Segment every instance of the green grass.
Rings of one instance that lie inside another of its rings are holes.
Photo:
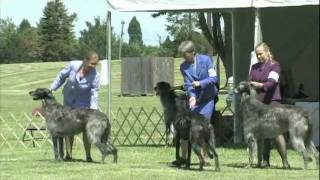
[[[303,165],[302,158],[295,152],[291,150],[288,151],[289,162],[293,168],[290,170],[281,170],[281,161],[277,152],[273,150],[271,156],[271,161],[272,167],[268,169],[246,168],[247,160],[247,153],[245,147],[218,147],[217,150],[220,158],[221,168],[221,172],[213,172],[214,166],[206,167],[203,172],[197,171],[198,165],[198,161],[194,154],[192,162],[196,164],[191,166],[191,170],[178,169],[170,167],[169,164],[174,158],[174,148],[170,147],[156,147],[138,146],[134,147],[124,146],[119,146],[119,160],[117,164],[111,163],[112,157],[107,157],[105,164],[83,162],[84,156],[83,148],[81,143],[76,143],[74,149],[74,155],[75,161],[69,162],[59,162],[53,161],[51,145],[47,144],[43,145],[42,148],[32,148],[31,143],[27,144],[27,148],[23,148],[19,142],[12,143],[14,151],[4,146],[2,137],[0,137],[0,179],[115,179],[181,179],[185,180],[190,179],[241,179],[245,180],[254,179],[268,179],[272,180],[283,179],[319,179],[319,170],[316,170],[314,163],[309,163],[309,170],[302,170]],[[0,114],[4,119],[9,117],[9,112],[14,113],[18,118],[23,118],[20,112],[25,112],[30,113],[32,109],[41,103],[32,101],[27,92],[38,87],[48,87],[59,71],[64,67],[65,63],[61,62],[55,63],[4,64],[0,64]],[[154,96],[130,97],[120,97],[121,66],[120,61],[112,61],[112,110],[114,111],[121,107],[125,109],[133,106],[137,109],[142,107],[148,109],[155,107],[161,110],[161,106],[158,97]],[[175,84],[179,85],[183,82],[178,67],[182,60],[177,59],[175,63]],[[106,103],[106,87],[101,87],[100,94],[100,107],[104,111]],[[94,146],[92,149],[92,156],[98,163],[100,159],[100,154]],[[221,110],[225,105],[224,99],[226,94],[221,94],[217,109]],[[17,123],[13,121],[4,123],[0,120],[0,129],[3,130],[9,125]],[[61,89],[54,94],[60,102],[62,101]],[[13,129],[20,136],[22,132],[18,132],[20,129]],[[223,85],[225,80],[223,75],[221,84]]]
[[[0,153],[0,179],[140,179],[161,179],[165,180],[170,179],[221,179],[225,180],[232,179],[242,180],[267,179],[273,180],[278,179],[318,179],[318,172],[313,165],[307,170],[301,170],[302,162],[300,157],[294,152],[290,150],[288,154],[290,163],[293,168],[289,170],[280,169],[281,162],[277,153],[272,150],[272,167],[268,169],[250,168],[245,168],[247,160],[245,148],[218,148],[218,152],[220,156],[221,168],[221,172],[215,172],[213,166],[205,167],[203,172],[198,171],[198,162],[193,155],[193,163],[190,170],[180,169],[171,167],[169,163],[174,159],[174,148],[156,147],[119,147],[119,159],[117,164],[111,163],[113,157],[107,157],[105,164],[95,163],[87,163],[83,161],[84,154],[81,147],[76,147],[74,155],[75,160],[71,162],[57,162],[51,159],[51,149],[42,150],[36,149],[19,150],[14,152]],[[97,160],[101,159],[98,153],[94,147],[93,158]]]

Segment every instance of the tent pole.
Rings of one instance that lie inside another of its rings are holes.
[[[106,30],[107,36],[107,49],[106,49],[108,65],[108,81],[107,98],[107,106],[106,104],[107,113],[109,120],[112,121],[111,110],[111,32],[111,11],[107,11],[107,32]]]
[[[237,9],[232,9],[231,11],[231,15],[232,33],[232,54],[233,74],[233,87],[236,87],[238,81],[236,80],[240,77],[237,77],[238,73],[237,72],[237,64],[236,60],[238,57],[239,42],[236,41],[236,26],[239,27],[237,26],[236,13]],[[233,130],[234,128],[234,142],[235,144],[243,142],[242,141],[242,135],[241,124],[239,120],[238,113],[236,113],[234,115]],[[238,110],[239,103],[238,102],[238,98],[234,98],[234,108],[235,112],[239,111]]]

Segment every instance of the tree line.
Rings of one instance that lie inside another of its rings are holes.
[[[106,59],[107,33],[106,34],[107,25],[106,21],[102,20],[98,17],[94,18],[93,22],[86,22],[86,29],[80,31],[79,39],[75,37],[74,28],[74,22],[78,16],[74,13],[70,15],[62,0],[56,0],[54,1],[48,1],[43,11],[43,15],[40,19],[36,27],[31,26],[28,20],[23,19],[19,25],[15,25],[10,18],[0,20],[0,63],[46,62],[53,61],[68,61],[72,59],[82,59],[87,51],[96,51],[101,59]],[[122,42],[120,35],[112,31],[111,43],[112,59],[119,59],[119,47],[121,42],[122,47],[120,53],[122,57],[157,56],[171,56],[175,57],[179,56],[177,48],[180,43],[187,38],[195,41],[198,50],[205,53],[209,44],[204,36],[197,29],[197,20],[195,14],[190,18],[186,13],[168,14],[166,28],[169,34],[163,41],[159,35],[159,44],[154,46],[145,45],[142,38],[142,33],[139,21],[135,16],[130,21],[127,31],[129,38],[129,42]]]

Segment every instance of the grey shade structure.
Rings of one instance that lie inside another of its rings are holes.
[[[309,98],[308,101],[319,102],[319,4],[319,0],[278,0],[274,1],[268,0],[201,0],[194,1],[176,0],[107,0],[108,17],[112,11],[133,12],[179,11],[184,12],[211,11],[222,10],[226,12],[230,12],[232,19],[232,55],[234,84],[247,79],[250,66],[251,53],[254,49],[255,41],[255,20],[257,16],[259,17],[260,27],[262,33],[258,38],[265,41],[271,46],[275,57],[281,64],[285,75],[283,76],[288,83],[287,92],[289,96],[293,96],[302,82],[304,89]],[[234,142],[242,142],[242,135],[240,125],[235,115],[234,126]],[[235,111],[237,111],[238,101],[236,98],[235,107]],[[110,56],[111,51],[109,47],[108,55]],[[112,105],[108,103],[108,108]]]

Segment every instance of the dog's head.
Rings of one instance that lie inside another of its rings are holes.
[[[162,81],[160,82],[158,82],[154,88],[154,89],[156,93],[156,95],[160,95],[164,93],[168,93],[171,89],[171,87],[169,83]]]
[[[251,86],[249,81],[241,81],[238,85],[234,90],[234,93],[237,94],[241,94],[245,93],[250,94],[250,90]]]
[[[240,95],[244,98],[250,97],[251,96],[255,97],[255,91],[254,86],[253,88],[249,81],[241,81],[238,85],[234,90],[234,93],[238,95]]]
[[[50,90],[46,88],[37,88],[36,90],[32,91],[29,92],[29,95],[33,97],[33,100],[36,100],[47,99],[45,98],[49,99],[53,99],[54,97],[51,91],[52,90]]]
[[[188,110],[188,104],[187,97],[184,93],[183,95],[179,95],[175,96],[175,100],[177,109],[180,110]]]

